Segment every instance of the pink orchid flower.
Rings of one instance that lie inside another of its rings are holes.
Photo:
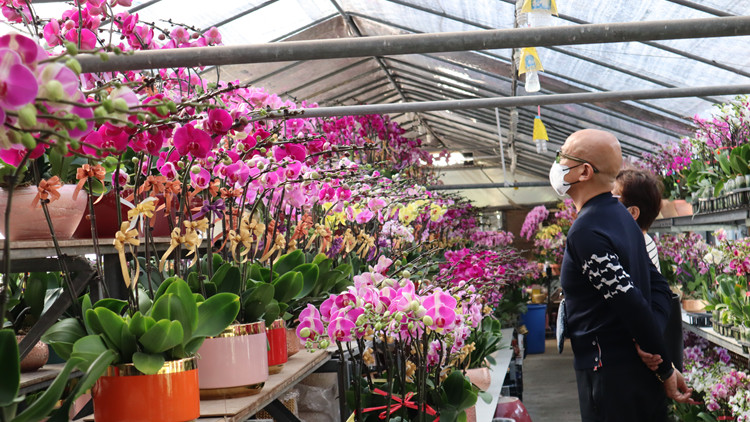
[[[231,116],[230,113],[223,109],[213,109],[208,112],[208,119],[206,124],[204,127],[215,135],[226,135],[232,127],[234,121]]]
[[[197,175],[191,171],[190,174],[191,181],[193,186],[200,189],[207,189],[211,180],[210,174],[205,168],[201,168]]]
[[[298,337],[303,340],[310,339],[314,340],[319,335],[323,334],[324,330],[324,325],[321,319],[320,312],[312,304],[308,304],[306,308],[300,314],[300,324],[297,328],[296,332]],[[309,334],[306,338],[301,335],[301,330],[305,328],[309,329]]]
[[[159,168],[159,172],[168,179],[171,180],[176,180],[177,176],[177,172],[174,164],[170,162],[167,162]]]
[[[347,342],[353,340],[352,332],[356,327],[355,323],[345,317],[339,316],[330,321],[327,332],[330,339],[337,342]]]
[[[55,19],[53,19],[43,27],[43,36],[46,41],[50,47],[53,47],[62,44],[62,39],[60,27],[59,22]]]
[[[285,144],[279,145],[273,147],[274,158],[279,162],[283,160],[284,158],[289,157],[297,161],[304,162],[306,156],[306,152],[304,147],[298,144]]]
[[[191,124],[186,125],[181,127],[174,132],[173,143],[178,153],[183,156],[190,154],[195,158],[205,158],[210,150],[213,143],[211,137],[205,132],[203,130],[197,129]]]
[[[127,172],[121,169],[118,174],[117,172],[112,172],[112,185],[114,186],[116,182],[119,187],[122,187],[126,185],[129,181],[129,176]]]
[[[170,38],[175,41],[175,44],[178,45],[189,43],[190,39],[190,35],[187,29],[183,27],[179,26],[175,28],[170,32]]]
[[[212,27],[203,34],[208,45],[217,45],[222,43],[222,39],[221,35],[219,31],[216,27]]]
[[[31,70],[22,63],[21,56],[17,53],[7,48],[0,48],[0,108],[8,110],[17,110],[25,105],[34,101],[38,92],[38,85],[35,77]]]
[[[84,27],[81,31],[81,48],[84,50],[92,50],[96,47],[97,39],[96,35],[90,30]],[[78,44],[78,29],[73,28],[69,30],[65,33],[64,38],[68,41],[73,43]]]
[[[28,150],[20,144],[14,144],[9,148],[0,150],[0,160],[9,165],[16,167],[20,164],[27,153]],[[39,143],[33,151],[29,158],[30,159],[35,159],[40,157],[45,152],[45,144]]]
[[[359,224],[364,224],[368,222],[374,217],[374,213],[367,209],[365,209],[360,212],[359,212],[355,218],[355,221]]]

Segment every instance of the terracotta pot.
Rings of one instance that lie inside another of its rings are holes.
[[[705,312],[705,307],[708,303],[704,300],[684,299],[682,301],[682,308],[687,312]]]
[[[692,205],[685,200],[680,199],[672,201],[678,216],[687,216],[693,214],[693,209]]]
[[[291,356],[299,352],[300,348],[300,340],[296,333],[296,329],[292,328],[287,328],[286,330],[287,352],[287,356]]]
[[[199,384],[202,399],[224,398],[245,396],[259,393],[268,377],[267,340],[265,323],[261,321],[256,323],[232,325],[218,336],[206,339],[198,351]]]
[[[47,240],[52,238],[41,204],[33,208],[31,205],[38,192],[37,186],[15,188],[12,199],[10,240],[14,241],[19,240]],[[87,203],[87,194],[82,191],[74,201],[72,195],[76,185],[63,185],[59,190],[60,198],[50,203],[48,208],[57,239],[70,239],[80,220]],[[5,234],[5,213],[7,201],[7,190],[0,188],[0,233]]]
[[[673,202],[669,200],[663,199],[662,201],[661,210],[660,212],[663,218],[670,218],[678,216],[677,211]]]
[[[200,417],[200,405],[199,382],[196,357],[174,361],[166,362],[158,374],[152,375],[143,375],[131,364],[118,365],[109,367],[106,375],[99,378],[92,390],[94,403],[94,417],[97,422],[128,421],[158,422],[163,421],[188,421]]]
[[[117,222],[117,204],[119,200],[114,191],[108,191],[99,202],[94,204],[94,208],[97,234],[99,238],[114,238],[116,233],[120,228]],[[152,235],[155,237],[168,237],[170,234],[169,224],[165,214],[165,209],[157,209],[166,202],[163,195],[157,195],[158,202],[152,220]],[[90,207],[86,206],[82,217],[73,235],[74,238],[81,239],[88,239],[92,238],[89,208]],[[121,216],[123,220],[127,220],[129,207],[127,205],[120,203]],[[127,190],[122,193],[126,197],[132,193],[132,190]],[[175,198],[172,203],[177,207],[177,202]]]
[[[277,319],[267,328],[268,344],[268,356],[269,374],[277,374],[282,370],[283,364],[287,362],[288,358],[287,350],[286,331],[285,324],[283,319]]]
[[[490,388],[491,380],[491,374],[489,368],[483,368],[467,369],[466,374],[472,383],[477,386],[480,390],[485,391]],[[476,407],[473,406],[465,410],[467,418],[467,422],[476,422]]]
[[[41,341],[36,343],[32,349],[20,363],[20,370],[22,373],[27,372],[32,372],[37,370],[46,364],[49,358],[49,346]],[[25,335],[16,335],[17,344],[21,342]]]

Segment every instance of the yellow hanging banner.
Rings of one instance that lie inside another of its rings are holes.
[[[533,139],[534,141],[538,140],[542,140],[546,141],[549,139],[547,133],[546,129],[540,117],[541,116],[536,116],[534,120],[533,131]]]
[[[544,13],[553,15],[557,16],[558,14],[557,8],[555,0],[525,0],[520,13]]]
[[[543,71],[542,65],[535,48],[533,47],[521,48],[521,55],[519,68],[518,73],[522,74],[528,71]]]

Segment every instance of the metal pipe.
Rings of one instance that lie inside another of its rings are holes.
[[[256,120],[267,118],[274,119],[290,117],[301,117],[308,118],[373,114],[388,114],[392,113],[485,108],[504,107],[516,107],[538,105],[607,102],[614,102],[641,99],[655,99],[692,97],[704,95],[736,95],[750,93],[750,85],[729,85],[657,89],[647,90],[613,91],[594,93],[559,94],[549,95],[538,95],[515,97],[495,97],[474,99],[430,101],[402,103],[360,105],[325,107],[276,111],[272,112]]]
[[[394,55],[439,52],[495,49],[521,47],[602,43],[750,35],[750,15],[712,18],[620,23],[612,23],[566,26],[399,35],[317,40],[234,46],[221,46],[139,51],[126,55],[108,54],[108,60],[103,61],[97,56],[77,57],[84,73],[164,68],[236,64]]]
[[[505,162],[503,141],[502,136],[500,117],[498,108],[495,108],[495,112],[497,127],[497,133],[499,145],[501,161],[502,165],[503,177],[504,186],[508,186]]]
[[[435,185],[427,186],[427,189],[431,191],[446,190],[464,190],[483,189],[506,188],[517,188],[540,187],[550,187],[549,182],[545,181],[543,182],[515,182],[511,184],[497,183],[488,183],[466,184],[442,185]]]

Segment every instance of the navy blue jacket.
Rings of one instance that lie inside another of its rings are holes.
[[[633,338],[644,351],[661,355],[663,361],[656,373],[669,374],[672,366],[667,356],[662,334],[669,315],[671,292],[667,282],[656,269],[647,254],[643,235],[636,222],[621,203],[609,193],[602,193],[585,203],[569,231],[561,271],[561,282],[566,300],[569,334],[574,355],[575,369],[589,369],[609,365],[633,364],[641,361],[637,354]]]

